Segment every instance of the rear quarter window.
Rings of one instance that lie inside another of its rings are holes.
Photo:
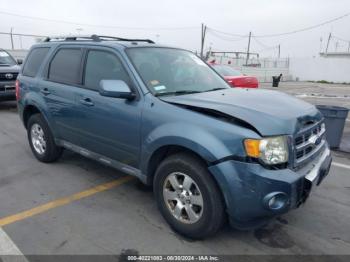
[[[79,84],[81,81],[80,73],[82,58],[82,53],[83,53],[81,49],[77,49],[61,48],[55,55],[50,63],[48,75],[48,79],[55,82],[73,84]]]
[[[37,74],[39,69],[47,54],[50,48],[48,47],[42,47],[40,48],[36,48],[31,51],[28,56],[26,60],[26,63],[24,64],[22,74],[25,76],[33,77]]]

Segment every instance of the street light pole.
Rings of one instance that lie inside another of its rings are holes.
[[[13,34],[13,29],[11,26],[10,34],[11,44],[12,50],[14,50]]]
[[[249,55],[250,50],[251,36],[251,32],[249,32],[248,46],[247,50],[246,61],[246,65],[248,65]]]
[[[206,30],[207,28],[202,22],[201,27],[201,47],[200,56],[203,60],[204,45],[205,41]]]

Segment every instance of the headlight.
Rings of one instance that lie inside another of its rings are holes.
[[[288,161],[288,145],[286,136],[280,136],[276,137],[272,137],[260,139],[245,139],[244,142],[245,149],[248,156],[261,159],[265,164],[271,165],[284,163]]]

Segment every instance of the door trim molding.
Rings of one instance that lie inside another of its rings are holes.
[[[71,143],[67,141],[59,139],[55,139],[55,143],[59,146],[61,146],[65,148],[66,149],[70,150],[83,156],[94,160],[118,170],[130,175],[135,176],[140,179],[145,184],[147,180],[145,175],[138,169],[118,161],[97,153],[91,151],[77,145]]]

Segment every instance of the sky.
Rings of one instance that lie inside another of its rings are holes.
[[[80,34],[84,35],[95,34],[134,38],[150,38],[162,44],[179,47],[195,51],[200,51],[201,22],[208,26],[205,44],[206,51],[210,48],[214,51],[247,51],[249,31],[254,36],[287,32],[315,25],[340,16],[350,12],[350,0],[344,0],[174,0],[102,0],[98,1],[84,0],[64,0],[56,1],[34,0],[0,0],[0,32],[9,32],[12,28],[15,33],[46,35],[57,35]],[[319,52],[324,50],[330,31],[336,38],[332,38],[329,45],[329,51],[347,51],[350,39],[350,15],[342,19],[315,29],[285,36],[260,38],[252,37],[250,52],[259,52],[261,57],[276,57],[278,53],[276,46],[281,45],[281,57],[304,57],[317,56]],[[14,37],[15,48],[29,48],[34,42],[33,37]],[[9,36],[0,35],[0,48],[11,48]],[[29,19],[22,16],[43,18],[44,20]],[[5,13],[17,14],[17,17]],[[233,36],[241,35],[246,37]],[[228,33],[224,34],[217,31]]]

